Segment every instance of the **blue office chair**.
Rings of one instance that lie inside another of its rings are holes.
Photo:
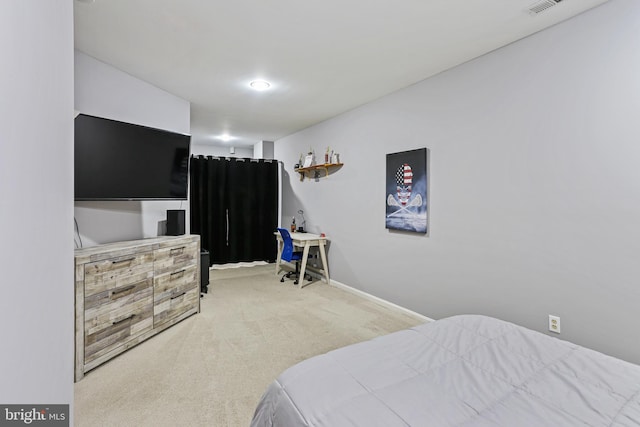
[[[299,281],[300,262],[302,259],[303,252],[299,251],[294,251],[293,242],[288,230],[282,228],[278,228],[278,232],[279,231],[283,240],[283,248],[281,256],[281,260],[289,262],[295,261],[295,271],[288,272],[283,275],[280,281],[284,282],[285,278],[291,278],[293,275],[295,278],[294,284],[298,285]],[[312,280],[311,275],[307,275],[309,281]]]

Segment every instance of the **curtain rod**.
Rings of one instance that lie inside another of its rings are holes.
[[[244,161],[248,160],[252,162],[262,162],[271,163],[278,160],[272,159],[261,159],[249,158],[231,157],[221,156],[203,155],[199,155],[191,154],[191,158],[205,159],[222,160],[233,161],[231,160],[238,161]]]

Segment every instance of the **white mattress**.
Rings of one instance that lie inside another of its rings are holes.
[[[558,339],[489,317],[466,315],[444,319],[339,349],[304,361],[286,370],[268,388],[258,405],[251,427],[342,426],[384,427],[407,426],[493,426],[516,427],[539,426],[591,426],[640,427],[640,367]]]

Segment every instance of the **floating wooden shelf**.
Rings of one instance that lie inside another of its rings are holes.
[[[313,178],[319,178],[319,173],[321,170],[325,170],[325,177],[328,177],[329,171],[333,169],[337,169],[343,166],[343,163],[326,163],[324,164],[319,164],[295,169],[296,172],[300,173],[300,180],[303,181],[305,177],[312,178],[312,172],[313,174]]]

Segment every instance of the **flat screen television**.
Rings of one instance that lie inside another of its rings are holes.
[[[75,177],[75,200],[187,200],[187,195],[190,136],[88,115],[80,114],[75,119],[74,167]]]

